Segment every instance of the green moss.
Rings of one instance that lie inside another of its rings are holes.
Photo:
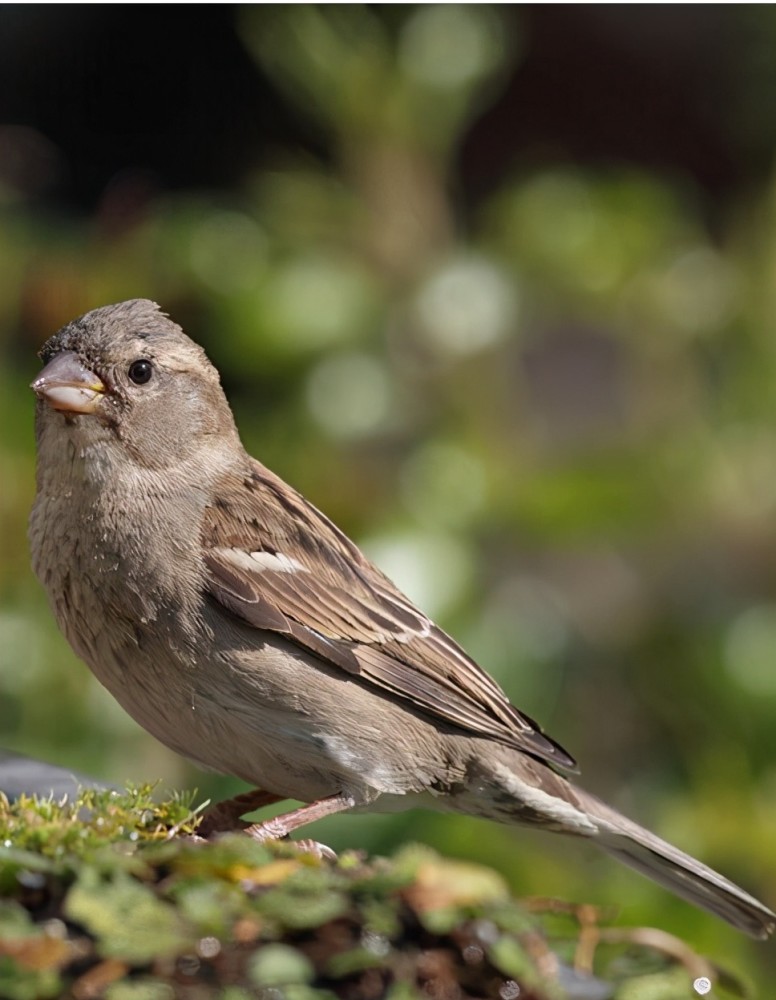
[[[531,913],[509,894],[501,878],[487,867],[445,858],[422,846],[407,846],[392,859],[346,854],[336,863],[323,862],[287,843],[258,844],[240,832],[207,843],[195,837],[198,813],[189,797],[155,800],[150,785],[120,793],[84,791],[72,804],[28,798],[0,804],[0,996],[13,1000],[33,1000],[64,995],[103,996],[108,1000],[161,1000],[180,995],[183,981],[203,995],[239,1000],[260,990],[280,990],[285,1000],[334,1000],[338,997],[383,996],[399,1000],[425,995],[498,998],[517,988],[533,1000],[555,1000],[566,995],[561,984],[565,966],[572,961],[580,932],[571,907],[563,925]],[[670,958],[640,949],[650,961],[632,962],[610,946],[598,952],[593,982],[608,983],[618,998],[687,987],[687,974]]]
[[[169,840],[171,831],[184,835],[194,833],[197,823],[196,811],[191,808],[192,794],[175,795],[164,801],[153,800],[154,785],[128,786],[126,791],[83,789],[74,800],[59,800],[22,796],[11,805],[1,792],[0,794],[0,860],[12,859],[8,851],[29,851],[47,858],[60,859],[70,856],[82,857],[108,843],[118,842],[125,843],[156,842]]]
[[[161,900],[151,887],[121,871],[104,878],[92,867],[84,867],[67,895],[63,911],[67,919],[80,925],[99,942],[98,953],[103,956],[116,958],[138,965],[149,963],[156,957],[176,956],[188,948],[194,948],[194,935],[186,932],[186,925],[171,904]]]

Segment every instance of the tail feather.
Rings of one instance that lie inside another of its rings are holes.
[[[491,806],[484,814],[504,822],[526,823],[559,833],[580,836],[591,840],[608,853],[689,902],[717,915],[738,929],[756,938],[765,939],[776,929],[776,915],[761,902],[715,871],[630,820],[600,800],[542,764],[525,756],[511,755],[508,762],[496,766],[489,774],[496,779],[501,792],[494,797],[495,808]],[[483,815],[480,795],[475,814]]]
[[[776,914],[738,886],[712,869],[618,813],[593,796],[574,787],[575,797],[596,822],[598,833],[594,839],[606,852],[663,886],[678,896],[717,915],[738,929],[756,938],[765,939],[776,929]]]

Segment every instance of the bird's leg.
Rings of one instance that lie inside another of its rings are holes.
[[[196,833],[203,838],[208,838],[214,834],[246,829],[252,829],[251,825],[241,821],[241,817],[246,813],[282,801],[282,797],[273,794],[260,789],[254,789],[218,803],[212,806],[205,812]]]
[[[356,804],[352,797],[338,794],[317,801],[271,819],[248,827],[245,832],[260,842],[287,837],[290,833],[304,825],[326,816],[352,808]],[[321,858],[336,859],[336,854],[326,846],[311,840],[297,841],[299,847]]]

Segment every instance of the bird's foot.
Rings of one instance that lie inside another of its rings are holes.
[[[334,795],[309,804],[261,823],[248,826],[245,832],[259,842],[284,839],[293,831],[320,818],[351,808],[354,804],[354,799],[344,795]],[[336,860],[336,853],[327,846],[312,840],[304,840],[296,842],[301,850],[307,851],[321,859]]]
[[[352,807],[354,803],[348,796],[336,795],[322,799],[263,822],[251,824],[242,821],[241,816],[256,809],[282,801],[280,797],[259,788],[214,805],[206,811],[195,834],[197,841],[207,840],[221,833],[242,830],[258,842],[264,843],[270,840],[281,840],[287,838],[291,832],[310,822]],[[295,842],[299,849],[309,853],[319,859],[336,860],[338,856],[330,847],[310,839]]]
[[[222,833],[245,830],[252,825],[241,820],[241,815],[283,800],[280,797],[260,789],[255,789],[215,804],[204,813],[196,832],[196,837],[201,840],[207,840],[218,834]]]
[[[272,820],[265,823],[258,823],[246,827],[244,832],[259,843],[265,843],[269,841],[284,841],[288,843],[293,843],[296,848],[305,853],[309,854],[319,860],[337,861],[337,855],[330,847],[312,839],[306,839],[291,841],[286,834],[280,834],[272,828]]]

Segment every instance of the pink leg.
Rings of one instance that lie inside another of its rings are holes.
[[[352,808],[355,803],[352,798],[338,794],[306,805],[267,821],[250,826],[244,831],[260,842],[284,838],[292,832],[309,823],[324,817]],[[313,841],[302,841],[298,845],[320,857],[336,858],[334,852],[326,846]]]
[[[282,801],[282,797],[273,794],[260,789],[254,789],[218,803],[210,807],[204,814],[197,831],[198,835],[205,838],[221,833],[250,828],[249,824],[240,821],[240,817],[246,813]]]

